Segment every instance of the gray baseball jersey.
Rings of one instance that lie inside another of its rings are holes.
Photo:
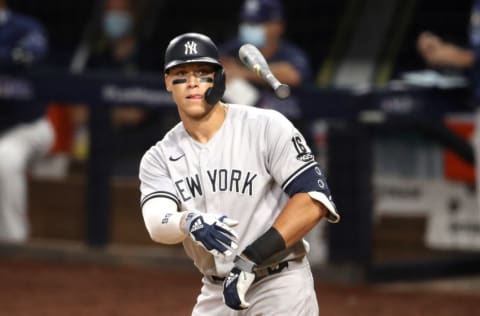
[[[208,143],[202,144],[190,137],[182,123],[177,124],[165,137],[146,152],[140,164],[141,196],[141,204],[153,197],[166,197],[174,200],[179,206],[179,210],[194,210],[228,216],[241,222],[235,228],[239,235],[238,253],[270,228],[288,200],[285,189],[306,170],[313,168],[318,175],[322,173],[302,135],[282,114],[273,110],[261,109],[248,106],[229,104],[225,120],[222,126]],[[233,266],[233,259],[237,253],[227,257],[219,256],[215,257],[187,237],[183,243],[186,252],[193,260],[198,269],[205,275],[226,276]],[[288,253],[288,258],[304,256],[309,245],[304,241],[296,245],[295,251]]]

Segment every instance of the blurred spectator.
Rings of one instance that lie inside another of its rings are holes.
[[[100,20],[100,29],[92,34],[90,51],[91,49],[91,53],[87,63],[86,68],[92,68],[98,70],[119,70],[126,74],[137,74],[147,67],[151,67],[151,56],[148,55],[149,51],[140,46],[144,44],[142,41],[142,26],[141,22],[145,15],[146,1],[118,0],[105,0]]]
[[[289,99],[283,100],[276,98],[274,92],[267,82],[241,64],[238,55],[239,48],[246,43],[252,44],[260,50],[266,59],[274,75],[282,82],[294,88],[311,80],[310,62],[305,52],[294,44],[283,38],[286,26],[286,19],[284,7],[281,0],[245,0],[241,10],[237,37],[230,40],[223,44],[219,48],[223,65],[226,71],[227,85],[225,100],[233,103],[254,104],[259,107],[265,107],[274,108],[287,116],[296,124],[301,117],[301,113],[297,98],[293,94]]]
[[[419,53],[430,66],[438,68],[454,68],[466,71],[470,75],[471,83],[472,97],[475,108],[474,122],[475,128],[473,143],[474,153],[478,165],[478,157],[480,157],[480,66],[479,62],[480,52],[480,0],[475,0],[472,5],[469,31],[470,45],[465,47],[446,41],[437,35],[427,31],[421,33],[417,39],[417,48]],[[480,169],[477,165],[476,172],[476,182],[478,204],[480,208]]]
[[[0,240],[7,242],[22,242],[27,240],[29,236],[29,226],[27,212],[27,173],[32,160],[48,153],[54,141],[54,133],[51,124],[46,115],[46,104],[27,104],[23,102],[0,99],[0,219]],[[8,74],[12,74],[29,69],[40,62],[46,56],[48,49],[48,42],[45,29],[39,22],[32,18],[9,10],[6,1],[0,0],[0,68],[2,73],[8,75],[3,79],[5,86],[9,84]]]
[[[132,76],[139,75],[147,72],[161,75],[163,70],[163,64],[153,45],[150,45],[146,28],[147,23],[148,11],[152,6],[152,2],[147,0],[104,0],[98,20],[94,21],[94,26],[88,35],[86,44],[82,49],[83,62],[77,62],[73,65],[73,71],[91,71]],[[129,161],[138,164],[141,154],[158,139],[158,135],[162,135],[167,130],[177,121],[176,117],[172,120],[170,116],[166,114],[167,110],[147,109],[132,105],[120,105],[112,107],[113,147],[117,165],[123,163],[121,159],[125,158],[125,165],[118,168],[135,175],[139,166],[129,166]],[[75,114],[76,125],[84,125],[88,118],[87,107],[77,107]],[[86,155],[85,145],[76,143],[77,153],[82,156]],[[80,132],[80,139],[86,140],[81,131],[86,129],[79,126]]]

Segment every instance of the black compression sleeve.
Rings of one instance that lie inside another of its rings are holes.
[[[256,240],[244,250],[243,254],[258,265],[274,254],[286,248],[285,242],[283,238],[277,230],[273,226],[270,229]]]

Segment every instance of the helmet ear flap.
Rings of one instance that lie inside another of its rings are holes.
[[[214,105],[223,97],[226,87],[226,77],[225,72],[223,68],[221,68],[216,71],[214,75],[213,86],[208,89],[207,90],[205,94],[205,99],[207,103],[213,106]]]

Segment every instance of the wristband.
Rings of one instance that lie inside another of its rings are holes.
[[[245,271],[253,273],[253,271],[256,266],[256,265],[254,262],[247,258],[241,255],[235,257],[234,262],[235,266],[242,270],[243,271]]]
[[[285,242],[283,238],[277,230],[273,226],[270,229],[256,240],[243,251],[243,254],[255,263],[259,265],[272,255],[286,248]]]

